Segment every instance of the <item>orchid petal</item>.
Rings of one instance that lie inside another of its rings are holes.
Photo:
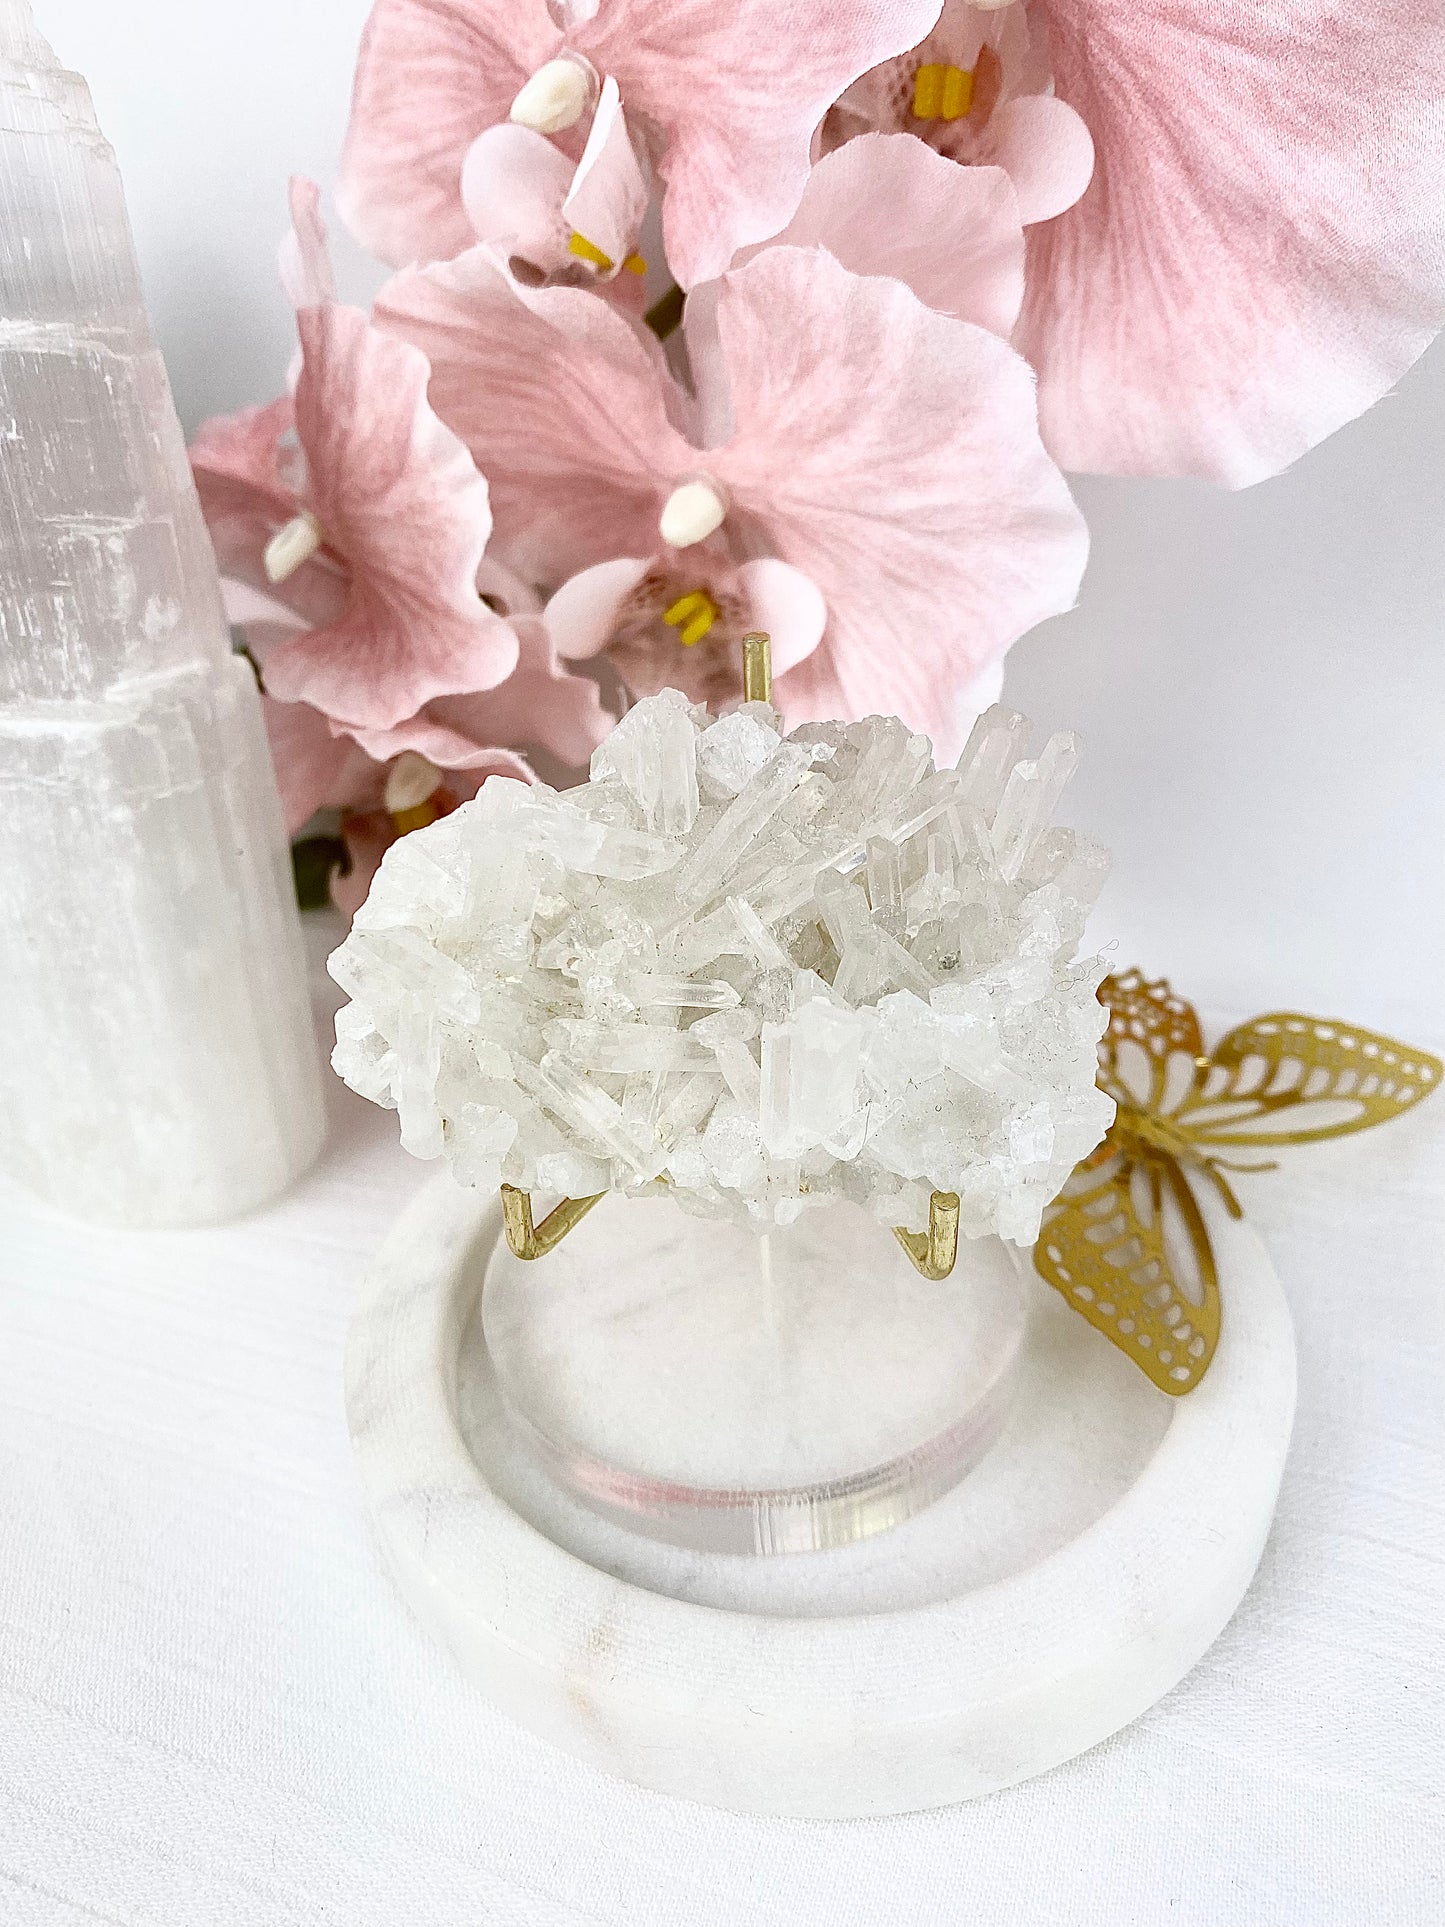
[[[494,254],[479,246],[454,261],[400,274],[383,287],[373,311],[378,324],[421,348],[432,365],[431,399],[438,412],[462,436],[489,482],[500,553],[508,564],[529,580],[558,581],[598,561],[651,550],[671,480],[687,475],[698,455],[668,422],[665,396],[669,382],[660,357],[622,317],[586,289],[528,288],[512,280]]]
[[[1088,548],[1084,523],[1039,440],[1030,370],[1005,343],[981,328],[928,310],[899,280],[853,277],[824,251],[777,247],[724,277],[716,320],[734,397],[738,433],[707,462],[741,515],[767,531],[770,548],[817,583],[829,603],[829,628],[821,646],[788,680],[834,682],[850,716],[892,711],[924,731],[952,726],[948,695],[999,658],[1028,627],[1072,605]]]
[[[1094,145],[1085,122],[1067,103],[1045,94],[1021,95],[1003,103],[991,116],[980,142],[980,158],[1007,172],[1015,190],[1021,220],[1027,225],[1051,219],[1073,206],[1088,188],[1094,165]]]
[[[855,275],[893,275],[910,286],[925,305],[1007,336],[1015,325],[1023,295],[1024,245],[1019,204],[1008,174],[999,166],[960,167],[909,134],[869,134],[850,141],[815,164],[796,215],[776,238],[776,245],[821,245]]]
[[[657,164],[663,187],[663,233],[668,262],[683,288],[721,274],[738,248],[767,239],[789,220],[806,186],[812,138],[827,109],[856,77],[923,40],[939,14],[941,0],[830,0],[827,6],[719,4],[719,0],[612,0],[570,35],[568,42],[602,73],[614,74],[631,109],[660,129],[663,138]]]
[[[451,725],[435,717],[429,708],[386,731],[369,731],[353,726],[344,733],[377,762],[389,762],[408,751],[416,752],[441,769],[485,769],[488,774],[503,774],[530,780],[530,767],[522,757],[510,751],[476,741],[466,728]],[[452,698],[452,702],[464,702],[470,699]]]
[[[483,131],[468,150],[461,176],[461,195],[476,239],[494,245],[503,255],[516,256],[544,272],[550,272],[566,258],[567,230],[561,208],[574,174],[570,160],[550,139],[510,122]]]
[[[347,604],[348,588],[345,574],[334,558],[322,551],[276,588],[269,582],[264,565],[265,550],[272,536],[299,511],[301,503],[285,470],[281,441],[294,424],[294,406],[289,396],[275,402],[203,422],[190,447],[192,470],[206,523],[224,582],[243,585],[309,627],[336,622]],[[264,621],[254,606],[249,615],[231,618],[248,626]]]
[[[259,591],[251,584],[232,576],[222,576],[221,581],[222,602],[228,625],[241,633],[249,656],[260,671],[264,688],[266,662],[278,648],[305,633],[313,626],[300,613],[277,596]],[[337,581],[336,613],[344,609],[346,598],[345,582]]]
[[[701,449],[710,449],[730,441],[737,430],[730,381],[717,328],[717,310],[724,284],[718,279],[697,287],[687,295],[682,316],[687,358],[695,392],[691,398],[686,425]],[[753,249],[741,258],[748,259]]]
[[[543,749],[571,767],[582,767],[615,719],[602,707],[598,685],[588,676],[571,674],[559,661],[551,639],[540,617],[518,617],[514,622],[520,648],[517,667],[504,683],[489,691],[436,698],[417,715],[385,731],[370,731],[352,726],[349,733],[372,755],[384,761],[411,747],[443,768],[478,767],[486,757],[500,754],[499,746]]]
[[[478,570],[477,584],[479,593],[495,608],[510,619],[520,616],[541,614],[542,598],[535,586],[502,563],[490,549]]]
[[[827,623],[827,603],[817,585],[800,570],[776,558],[767,557],[744,563],[737,571],[739,584],[751,603],[751,626],[770,635],[772,673],[783,677],[814,652],[821,640]]]
[[[1436,0],[1357,0],[1349,6],[1297,0],[1228,8],[1202,0],[1123,6],[1116,0],[1047,0],[1056,90],[1088,123],[1098,155],[1093,185],[1074,209],[1031,233],[1021,345],[1039,370],[1041,413],[1049,446],[1067,467],[1125,473],[1204,475],[1239,487],[1275,473],[1382,396],[1418,356],[1445,319],[1445,23]]]
[[[189,447],[193,472],[222,565],[255,549],[257,557],[273,530],[296,512],[297,498],[281,471],[280,441],[294,426],[294,408],[289,395],[267,404],[204,420]],[[264,524],[266,534],[257,541],[257,531]]]
[[[339,719],[380,728],[402,721],[434,695],[489,687],[506,677],[517,659],[514,631],[482,603],[476,591],[477,572],[491,527],[486,485],[460,441],[434,415],[425,398],[429,371],[424,355],[374,328],[358,310],[330,306],[303,309],[298,318],[305,361],[296,394],[296,425],[308,461],[310,506],[350,567],[350,602],[341,619],[282,646],[267,660],[267,687],[282,700],[307,701]]]
[[[308,626],[304,619],[276,595],[258,590],[250,583],[231,577],[223,577],[221,581],[222,599],[227,621],[232,627],[267,626],[289,636],[304,631]]]
[[[623,604],[645,577],[652,566],[651,556],[616,558],[579,571],[561,585],[547,603],[543,618],[549,636],[559,655],[570,660],[589,659],[602,651],[611,642],[616,621]]]
[[[583,237],[619,268],[632,253],[648,206],[649,191],[627,129],[617,83],[610,75],[603,85],[584,153],[564,202],[564,214],[572,230]]]
[[[263,696],[263,714],[288,834],[294,836],[320,808],[348,808],[370,799],[377,790],[378,772],[371,758],[349,738],[336,738],[323,714],[306,704],[280,702]]]
[[[387,850],[397,839],[395,826],[383,811],[347,819],[343,827],[350,868],[345,874],[334,873],[331,882],[331,899],[336,908],[349,919],[354,917],[366,899],[372,882]]]
[[[328,250],[325,226],[319,213],[319,189],[314,182],[302,176],[292,176],[289,187],[289,208],[292,226],[281,244],[278,264],[283,287],[295,308],[318,306],[336,300],[336,286]]]

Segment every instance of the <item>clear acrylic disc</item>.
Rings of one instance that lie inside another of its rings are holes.
[[[903,1522],[949,1490],[986,1451],[1001,1429],[1024,1336],[1025,1304],[1015,1253],[994,1239],[962,1243],[953,1275],[937,1284],[919,1276],[886,1229],[852,1206],[805,1212],[795,1225],[761,1237],[746,1228],[689,1216],[668,1200],[607,1197],[547,1257],[522,1263],[499,1241],[487,1267],[482,1300],[482,1330],[509,1418],[553,1478],[600,1513],[653,1538],[717,1553],[788,1553],[846,1545]]]

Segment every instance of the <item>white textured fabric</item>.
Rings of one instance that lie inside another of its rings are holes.
[[[365,1258],[423,1174],[394,1145],[394,1121],[336,1088],[334,1141],[319,1169],[277,1208],[220,1231],[136,1235],[76,1227],[11,1190],[0,1190],[0,1924],[14,1927],[553,1927],[591,1921],[653,1927],[1437,1927],[1445,1903],[1445,1099],[1373,1135],[1291,1154],[1281,1173],[1239,1182],[1293,1302],[1301,1360],[1299,1418],[1276,1527],[1258,1579],[1236,1620],[1198,1670],[1132,1729],[1038,1782],[953,1811],[847,1825],[746,1820],[645,1794],[573,1763],[509,1724],[466,1689],[395,1598],[371,1551],[351,1465],[342,1406],[341,1349]]]

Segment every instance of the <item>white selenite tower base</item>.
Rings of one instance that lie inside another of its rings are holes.
[[[658,1790],[742,1811],[837,1818],[907,1811],[981,1795],[1048,1770],[1130,1723],[1187,1673],[1226,1625],[1254,1574],[1274,1508],[1295,1407],[1295,1349],[1287,1309],[1271,1264],[1251,1230],[1209,1210],[1226,1307],[1220,1348],[1204,1385],[1182,1401],[1167,1400],[1030,1272],[1023,1275],[1029,1319],[999,1440],[954,1488],[889,1529],[825,1550],[757,1557],[670,1543],[587,1502],[556,1474],[500,1394],[478,1307],[502,1232],[498,1205],[439,1176],[400,1218],[375,1264],[349,1340],[347,1404],[363,1485],[385,1558],[406,1599],[490,1700],[538,1734],[601,1767]],[[620,1384],[599,1395],[592,1441],[706,1487],[755,1465],[765,1481],[816,1467],[817,1440],[791,1451],[775,1434],[750,1441],[747,1392],[665,1386],[642,1415],[626,1410],[642,1382],[602,1307],[595,1332],[600,1375],[622,1363]],[[921,1395],[897,1378],[907,1338],[869,1368],[867,1349],[840,1343],[804,1393],[822,1418],[829,1370],[842,1452],[867,1444],[858,1414],[917,1397],[910,1424],[927,1415],[930,1362],[920,1359]],[[889,1240],[876,1230],[853,1247],[858,1279],[886,1269]],[[698,1358],[717,1336],[705,1328],[670,1340],[673,1359]],[[562,1345],[568,1371],[587,1356],[586,1326]],[[648,1249],[647,1205],[634,1202],[639,1256]],[[544,1295],[549,1258],[525,1267]],[[1001,1311],[985,1320],[982,1339],[1008,1326]],[[970,1289],[965,1250],[954,1289]],[[551,1411],[575,1414],[564,1389]]]
[[[214,667],[180,670],[96,702],[0,709],[0,885],[10,1024],[18,1045],[0,1071],[0,1154],[18,1178],[63,1209],[100,1222],[155,1226],[214,1222],[256,1207],[286,1187],[317,1155],[324,1131],[317,1060],[291,872],[252,670],[244,658],[227,657]]]

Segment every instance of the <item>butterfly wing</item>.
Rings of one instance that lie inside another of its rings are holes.
[[[1099,1046],[1099,1083],[1117,1102],[1157,1113],[1164,1107],[1171,1082],[1171,1061],[1183,1059],[1191,1071],[1205,1049],[1195,1009],[1163,979],[1150,982],[1137,969],[1106,978],[1097,995],[1109,1013],[1109,1023]]]
[[[1347,1023],[1282,1011],[1258,1017],[1230,1031],[1210,1055],[1208,1067],[1174,1119],[1192,1144],[1217,1151],[1315,1142],[1365,1129],[1401,1115],[1441,1084],[1442,1063],[1429,1053]]]
[[[1160,1390],[1177,1397],[1199,1383],[1214,1356],[1220,1329],[1220,1292],[1210,1241],[1196,1201],[1179,1167],[1167,1157],[1132,1162],[1117,1156],[1101,1170],[1080,1168],[1046,1217],[1034,1254],[1035,1268],[1081,1316],[1129,1358]]]

